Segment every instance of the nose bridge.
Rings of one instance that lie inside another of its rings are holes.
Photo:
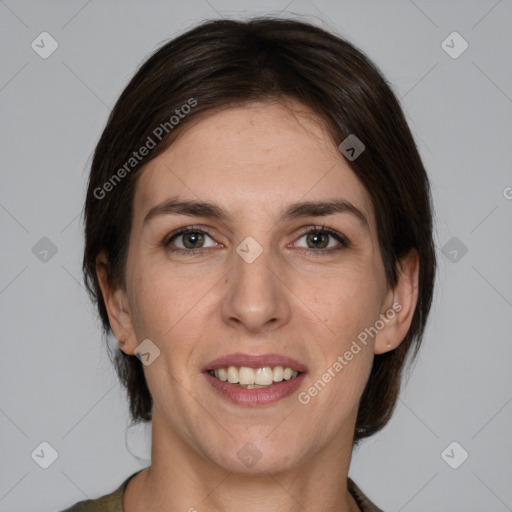
[[[282,283],[278,277],[277,260],[268,243],[259,243],[253,236],[248,236],[237,246],[233,256],[233,271],[229,273],[228,282],[229,289],[223,307],[224,321],[244,325],[248,330],[255,331],[273,328],[287,319],[287,306]]]

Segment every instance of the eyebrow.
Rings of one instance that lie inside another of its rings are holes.
[[[145,216],[143,223],[145,226],[150,220],[163,215],[184,215],[216,219],[223,222],[230,222],[233,217],[229,212],[219,205],[208,201],[194,200],[180,200],[176,198],[171,198],[151,208]],[[343,199],[335,199],[324,201],[310,201],[293,203],[287,206],[280,216],[279,221],[291,220],[306,217],[320,217],[334,214],[347,213],[353,216],[370,232],[369,221],[362,211],[354,205],[348,201]]]

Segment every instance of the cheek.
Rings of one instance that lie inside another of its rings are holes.
[[[209,331],[206,324],[211,320],[210,313],[206,310],[213,283],[208,279],[201,279],[179,271],[172,272],[157,265],[149,265],[134,274],[132,294],[135,303],[133,311],[134,330],[139,343],[147,338],[152,341],[160,351],[158,359],[152,365],[143,367],[151,391],[157,401],[161,389],[168,389],[175,377],[184,387],[193,386],[193,382],[188,380],[192,372],[198,372],[193,366],[196,351],[204,334]],[[176,386],[174,391],[179,391],[182,387]]]
[[[326,436],[332,437],[338,434],[341,429],[347,429],[347,435],[352,435],[360,400],[369,376],[373,359],[373,353],[369,346],[362,346],[354,348],[349,345],[346,349],[333,352],[327,359],[327,363],[318,374],[311,375],[306,387],[296,396],[301,407],[297,407],[299,418],[305,415],[309,417],[322,418],[321,427],[315,426],[315,436],[319,439]]]
[[[332,339],[345,340],[354,337],[367,327],[373,324],[379,315],[381,302],[384,295],[382,289],[381,280],[370,271],[363,271],[359,268],[348,268],[335,272],[331,272],[329,276],[316,281],[303,289],[304,296],[309,298],[309,304],[304,301],[315,313],[317,321],[322,323],[330,329]]]
[[[175,331],[179,328],[181,323],[186,323],[188,315],[198,307],[204,293],[202,284],[197,280],[192,287],[189,279],[185,279],[179,271],[169,272],[169,268],[156,265],[152,262],[146,265],[142,264],[133,269],[133,278],[131,294],[134,301],[132,310],[135,330],[138,338],[143,337],[158,340],[171,340]]]

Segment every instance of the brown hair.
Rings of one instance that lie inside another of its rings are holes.
[[[223,20],[207,21],[168,42],[150,56],[124,89],[111,113],[94,153],[84,210],[85,242],[83,269],[86,286],[98,309],[105,333],[109,334],[110,324],[96,273],[96,257],[103,251],[108,258],[107,272],[110,285],[123,287],[135,188],[140,169],[167,148],[187,126],[218,109],[260,100],[296,99],[314,112],[325,122],[333,141],[338,145],[352,133],[365,144],[365,150],[358,158],[348,163],[370,195],[376,215],[379,242],[388,285],[396,286],[399,260],[413,248],[417,250],[420,262],[418,300],[410,328],[403,341],[395,350],[375,356],[370,376],[360,402],[354,442],[375,433],[388,422],[397,400],[404,361],[411,347],[415,356],[422,338],[433,295],[436,262],[432,231],[432,209],[429,182],[417,148],[399,103],[380,71],[364,54],[347,41],[314,25],[293,20],[262,17],[245,21]],[[131,418],[134,422],[151,420],[152,400],[139,359],[117,349],[115,360],[116,371],[129,396]],[[148,145],[150,139],[158,144],[145,156],[135,160],[134,151]]]

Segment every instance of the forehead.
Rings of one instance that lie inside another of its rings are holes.
[[[369,195],[339,151],[321,120],[310,110],[295,101],[287,105],[260,102],[215,112],[186,128],[168,149],[153,160],[140,172],[135,198],[135,214],[144,215],[152,206],[173,196],[219,202],[235,214],[240,213],[256,215],[263,210],[273,217],[286,203],[341,198],[349,201],[361,209],[372,224],[373,211]]]

